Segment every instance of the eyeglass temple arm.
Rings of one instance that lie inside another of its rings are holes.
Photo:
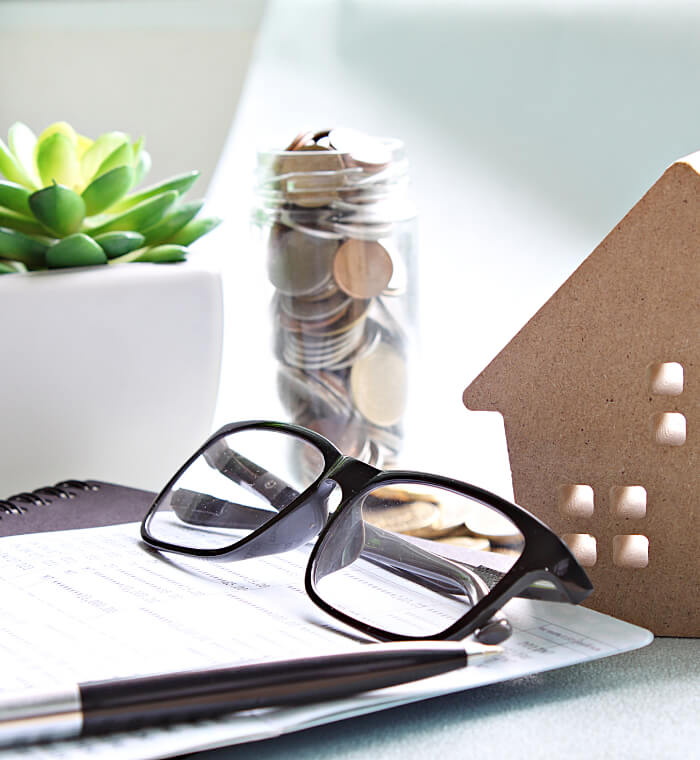
[[[406,577],[419,575],[423,585],[431,587],[436,591],[444,593],[459,594],[465,592],[454,589],[465,582],[465,572],[471,582],[479,587],[477,600],[486,594],[504,577],[505,573],[484,565],[472,565],[450,558],[442,558],[402,538],[365,522],[367,544],[371,549],[362,551],[366,558],[384,566],[389,562],[397,561],[393,571],[403,573]],[[530,586],[517,593],[517,597],[553,601],[568,601],[558,589],[539,586]],[[391,551],[387,551],[390,541],[394,541]]]
[[[202,454],[208,465],[235,483],[242,486],[252,493],[262,496],[272,507],[278,511],[289,504],[299,496],[298,492],[274,474],[230,448],[223,440],[218,440]]]
[[[244,530],[254,530],[265,524],[274,513],[269,510],[261,509],[223,500],[208,494],[183,488],[179,488],[172,493],[170,504],[179,519],[189,524],[207,527]]]
[[[265,524],[271,517],[270,511],[220,499],[212,495],[183,488],[173,491],[171,505],[177,516],[185,522],[206,527],[248,530],[254,530]],[[262,497],[277,511],[290,503],[299,495],[297,491],[271,473],[227,446],[223,441],[217,441],[202,454],[207,464],[235,483]]]
[[[488,590],[486,583],[466,567],[462,570],[457,564],[437,556],[411,544],[397,535],[365,522],[364,527],[364,541],[361,553],[362,558],[411,580],[417,580],[424,586],[440,593],[468,596],[472,603],[476,603]]]

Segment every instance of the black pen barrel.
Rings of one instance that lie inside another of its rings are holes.
[[[84,683],[79,685],[83,716],[82,735],[210,717],[232,712],[257,708],[295,705],[332,699],[421,679],[447,672],[467,665],[467,654],[462,644],[441,642],[433,646],[378,646],[350,653],[293,660],[283,663],[279,661],[226,668]]]

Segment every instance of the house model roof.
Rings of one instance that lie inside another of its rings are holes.
[[[700,151],[674,163],[540,310],[465,390],[463,400],[471,410],[499,411],[504,417],[516,501],[549,524],[570,546],[588,572],[595,587],[589,606],[650,628],[656,635],[700,635],[700,607],[696,592],[700,571],[700,527],[697,506],[700,489],[698,435],[700,424],[699,386],[700,362],[700,155]]]

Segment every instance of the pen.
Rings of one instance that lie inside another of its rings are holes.
[[[0,693],[0,746],[85,736],[196,719],[210,718],[241,710],[319,702],[426,678],[470,665],[503,651],[498,647],[475,643],[426,641],[367,645],[354,652],[238,666],[78,683],[59,690]]]

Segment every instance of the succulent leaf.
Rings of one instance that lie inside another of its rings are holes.
[[[221,223],[218,218],[195,220],[202,206],[202,200],[181,204],[180,200],[200,174],[195,171],[177,176],[133,194],[127,195],[144,177],[151,167],[150,155],[144,148],[144,138],[140,137],[132,143],[128,135],[122,132],[108,132],[93,140],[78,133],[67,122],[56,122],[45,129],[37,138],[27,125],[17,122],[10,127],[7,146],[0,139],[0,274],[37,269],[123,263],[134,261],[171,262],[185,260],[188,245]]]
[[[81,172],[82,178],[85,183],[89,183],[93,178],[104,161],[117,149],[123,144],[129,142],[129,137],[125,133],[116,131],[105,133],[98,137],[90,147],[86,150],[81,159]]]
[[[108,209],[125,195],[132,186],[134,175],[134,169],[130,166],[118,166],[93,180],[83,192],[82,197],[85,202],[87,216],[100,213]]]
[[[128,209],[149,198],[167,191],[174,190],[183,195],[192,186],[199,175],[199,171],[193,171],[185,174],[176,176],[156,185],[146,188],[139,192],[126,197],[116,204],[113,210],[120,212]]]
[[[26,217],[31,217],[32,213],[28,203],[28,199],[31,193],[28,189],[20,185],[13,183],[0,181],[0,206],[13,211]]]
[[[145,142],[145,138],[142,136],[132,142],[133,161],[134,165],[137,162],[141,152],[144,148]]]
[[[165,242],[196,216],[203,204],[202,200],[185,203],[179,208],[172,212],[158,223],[151,227],[144,230],[145,240],[146,245],[152,246]]]
[[[0,275],[7,274],[13,274],[17,273],[18,269],[10,262],[0,261]]]
[[[25,186],[31,189],[35,189],[35,186],[27,175],[14,155],[1,139],[0,141],[0,171],[8,180]]]
[[[42,142],[55,134],[61,134],[65,137],[76,147],[78,143],[78,136],[72,126],[64,121],[56,122],[45,128],[39,136],[37,142],[37,149]]]
[[[79,186],[81,182],[80,167],[75,146],[64,134],[57,132],[52,134],[37,145],[36,162],[40,177],[44,187],[54,183],[73,188]]]
[[[0,228],[0,258],[9,259],[22,262],[30,268],[40,268],[45,266],[45,253],[47,249],[47,245],[29,236],[17,231],[5,228]]]
[[[133,150],[131,144],[127,142],[121,145],[112,152],[102,163],[97,170],[94,176],[96,178],[105,174],[115,168],[122,166],[131,166],[133,162]]]
[[[41,185],[35,166],[35,154],[37,139],[32,130],[26,125],[21,122],[17,122],[9,128],[8,135],[8,141],[10,149],[27,177],[31,182],[34,187],[38,189]]]
[[[151,169],[151,159],[150,155],[146,150],[142,149],[135,164],[135,173],[134,186],[139,185]]]
[[[34,215],[42,225],[59,236],[71,235],[79,229],[85,216],[85,203],[81,196],[72,190],[56,183],[34,193],[29,198],[29,205]]]
[[[60,240],[48,248],[46,252],[46,262],[49,268],[58,268],[107,264],[107,257],[104,251],[92,238],[82,233],[76,233]]]
[[[0,208],[0,227],[8,228],[30,235],[35,235],[44,236],[48,234],[46,229],[34,220],[17,214],[11,211]]]
[[[223,221],[217,217],[210,218],[194,219],[189,222],[170,238],[167,242],[183,246],[187,246],[214,229]]]
[[[159,222],[167,213],[178,197],[177,191],[169,191],[146,200],[129,210],[89,230],[91,235],[95,236],[104,232],[126,230],[142,231]]]
[[[88,149],[94,144],[93,140],[83,135],[79,134],[77,136],[76,154],[77,152],[78,159],[82,161],[82,158]],[[81,168],[81,174],[82,172],[82,166]]]
[[[137,232],[129,231],[114,231],[95,236],[94,239],[101,247],[105,252],[109,259],[124,255],[143,246],[145,239],[143,235]]]
[[[169,244],[167,245],[162,245],[149,248],[132,261],[139,262],[164,263],[172,263],[186,260],[187,251],[186,247]]]

